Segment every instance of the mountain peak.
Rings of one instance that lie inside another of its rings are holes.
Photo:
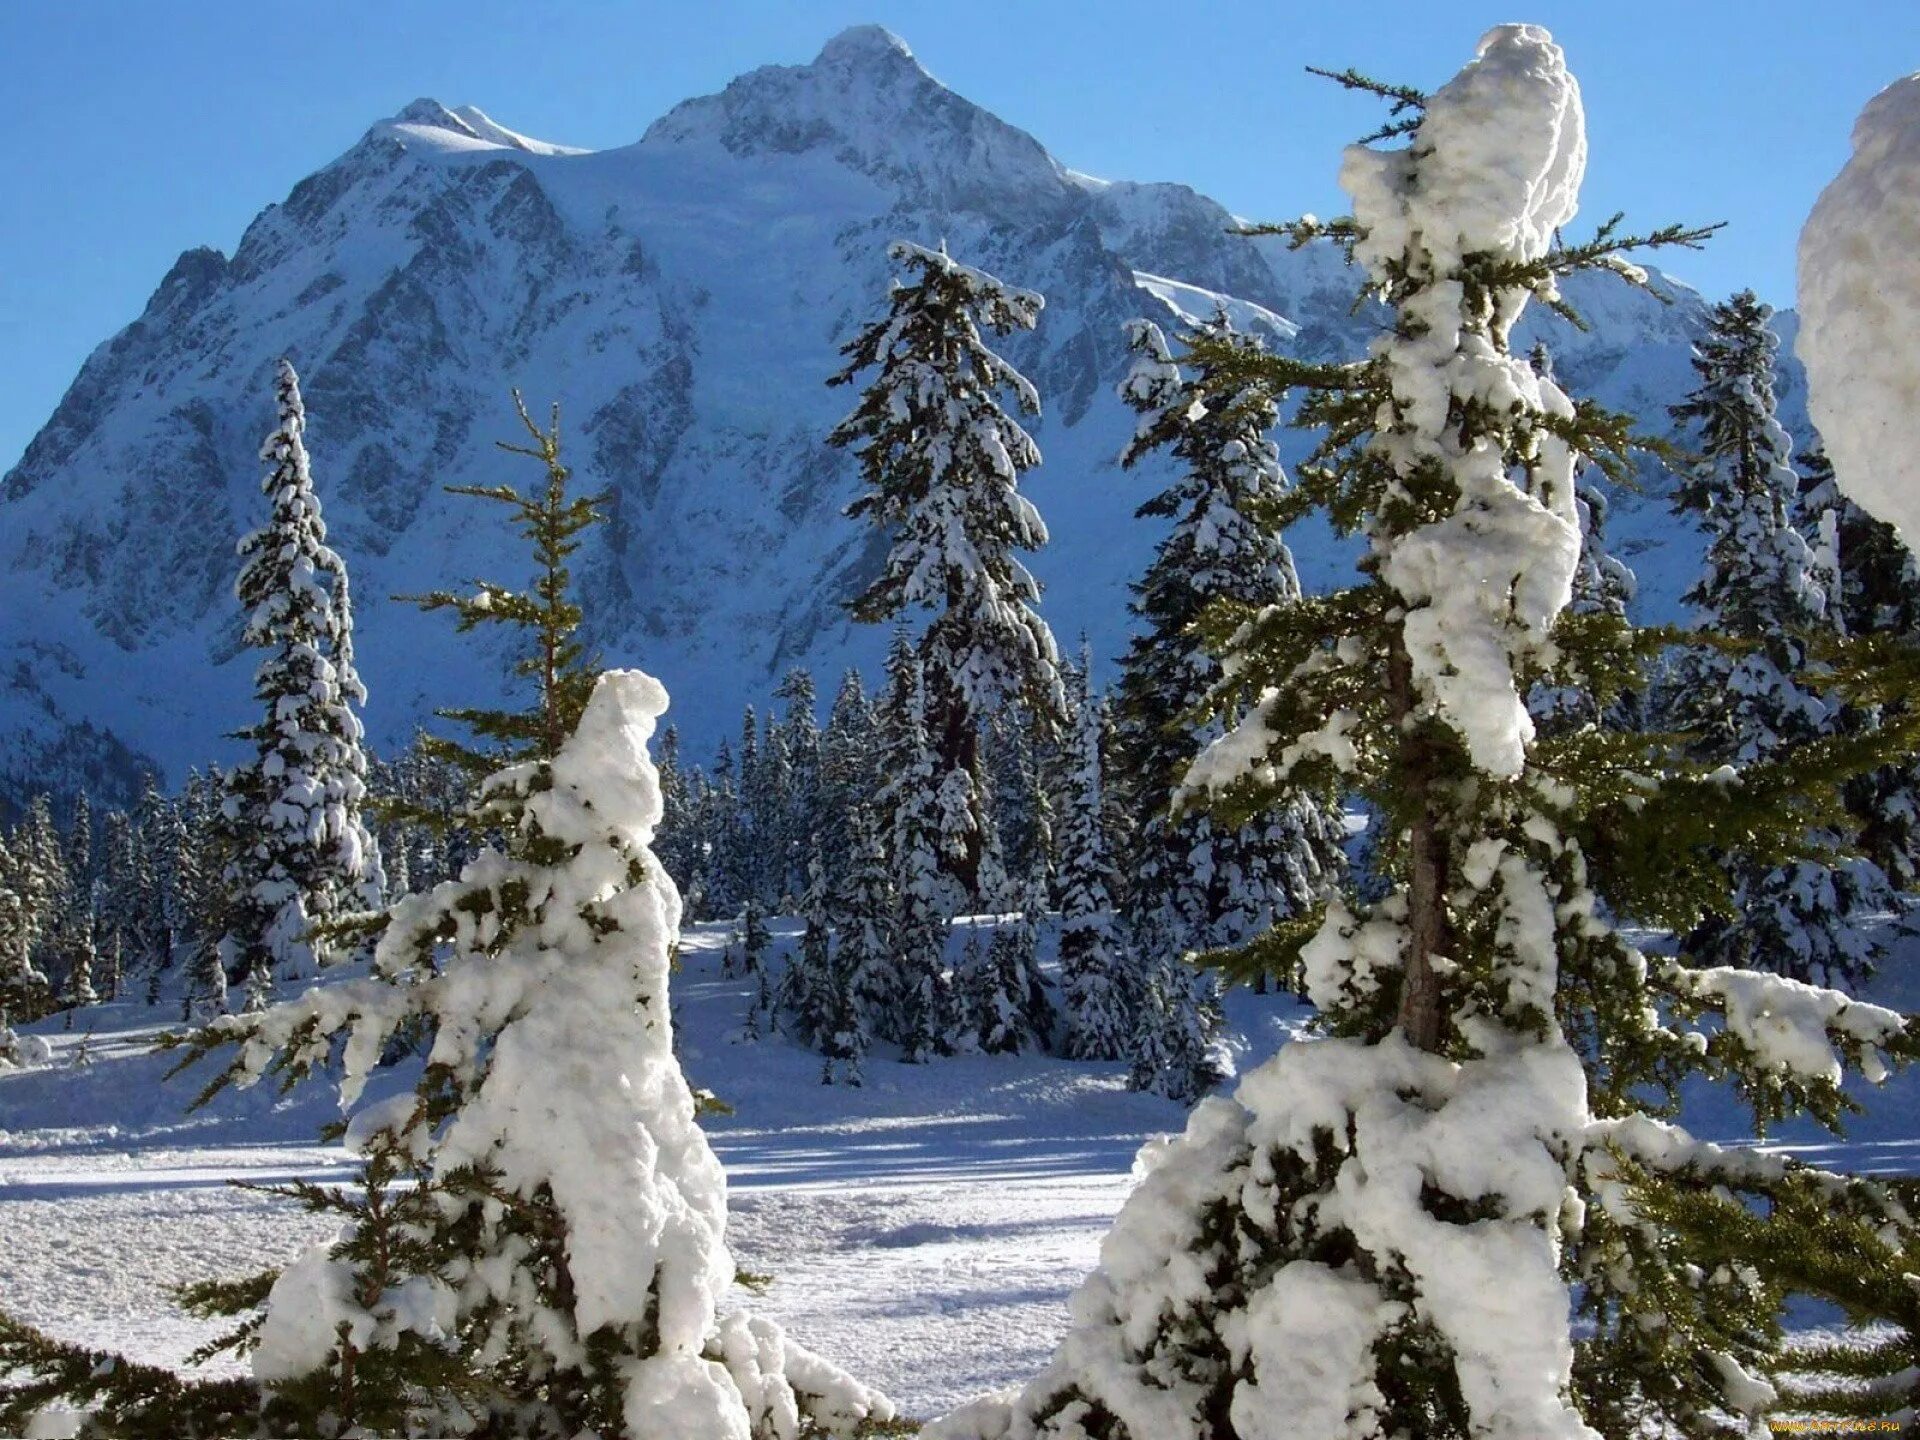
[[[910,47],[897,35],[879,24],[862,24],[847,28],[829,40],[819,53],[814,64],[843,66],[882,63],[912,62],[918,67]]]
[[[387,127],[404,127],[416,133],[423,131],[436,132],[432,139],[456,149],[501,148],[542,155],[561,155],[586,153],[575,148],[533,139],[500,125],[478,107],[469,105],[451,108],[431,97],[423,97],[410,103],[383,124]]]
[[[810,64],[762,67],[733,80],[721,93],[684,101],[650,127],[640,143],[646,146],[717,146],[739,159],[780,154],[818,156],[877,181],[905,201],[942,208],[986,209],[1003,215],[1056,209],[1066,203],[1064,172],[1035,138],[947,88],[926,71],[901,39],[880,25],[859,25],[833,36]]]

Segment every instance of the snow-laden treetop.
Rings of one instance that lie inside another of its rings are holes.
[[[1432,255],[1434,271],[1444,273],[1467,254],[1488,251],[1527,261],[1545,255],[1555,231],[1574,216],[1587,153],[1580,92],[1559,48],[1544,28],[1524,24],[1498,26],[1481,39],[1476,58],[1426,102],[1415,149],[1377,150],[1361,144],[1347,148],[1339,179],[1368,235],[1355,253],[1367,265],[1399,257],[1416,237]]]
[[[1819,198],[1803,231],[1798,251],[1801,325],[1796,347],[1808,371],[1810,414],[1823,439],[1841,489],[1868,512],[1894,526],[1909,545],[1920,545],[1920,72],[1890,84],[1865,107],[1854,128],[1852,158]]]
[[[1532,262],[1546,255],[1556,230],[1574,216],[1587,153],[1579,88],[1548,32],[1534,25],[1506,25],[1487,32],[1473,61],[1427,100],[1412,146],[1391,150],[1349,146],[1340,173],[1362,233],[1354,252],[1383,293],[1405,286],[1401,332],[1374,343],[1390,374],[1397,420],[1373,444],[1405,478],[1435,464],[1451,474],[1460,494],[1452,514],[1379,548],[1382,577],[1411,603],[1404,634],[1415,683],[1466,742],[1476,764],[1502,778],[1519,774],[1533,729],[1516,676],[1523,659],[1546,646],[1554,619],[1569,600],[1579,549],[1570,451],[1558,438],[1538,436],[1537,466],[1524,488],[1514,483],[1505,454],[1484,436],[1463,439],[1447,417],[1478,404],[1493,413],[1573,414],[1564,394],[1506,351],[1506,338],[1530,294],[1516,285],[1495,285],[1476,298],[1486,261]]]

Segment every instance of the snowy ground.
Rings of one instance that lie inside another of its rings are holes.
[[[742,1299],[923,1416],[1032,1374],[1065,1328],[1065,1296],[1095,1261],[1099,1240],[1127,1191],[1140,1141],[1183,1123],[1175,1105],[1124,1090],[1121,1067],[1014,1058],[948,1060],[916,1068],[875,1057],[862,1090],[820,1086],[818,1057],[782,1042],[735,1043],[748,987],[718,975],[724,930],[699,926],[687,936],[675,988],[684,1062],[694,1083],[714,1089],[737,1113],[707,1124],[732,1181],[731,1239],[741,1268],[774,1277],[767,1295]],[[263,1092],[226,1097],[190,1116],[191,1078],[162,1081],[168,1060],[143,1053],[161,1014],[134,1003],[97,1009],[92,1037],[41,1025],[57,1051],[51,1068],[0,1076],[0,1307],[55,1333],[174,1364],[214,1329],[173,1312],[165,1290],[179,1281],[252,1271],[290,1258],[329,1226],[225,1182],[348,1175],[346,1156],[311,1139],[335,1109],[318,1085],[282,1099]],[[1841,1143],[1796,1130],[1785,1137],[1825,1162],[1881,1171],[1920,1171],[1920,1081],[1898,1077]],[[1303,1018],[1284,1000],[1235,994],[1230,1010],[1243,1060],[1267,1055]],[[1920,945],[1892,961],[1876,998],[1920,1009]],[[1731,1110],[1703,1103],[1693,1121],[1703,1133],[1726,1140],[1741,1133]]]

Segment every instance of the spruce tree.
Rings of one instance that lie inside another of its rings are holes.
[[[1171,951],[1161,950],[1144,975],[1128,1050],[1129,1088],[1158,1094],[1184,1105],[1193,1105],[1229,1074],[1219,1036],[1222,1020],[1215,979],[1210,972],[1196,971]]]
[[[333,948],[312,933],[332,917],[378,905],[382,880],[376,848],[360,814],[367,772],[357,707],[366,697],[352,662],[351,621],[345,565],[328,543],[305,446],[306,416],[295,369],[283,358],[275,376],[277,420],[261,451],[270,518],[239,543],[243,563],[235,591],[244,615],[243,644],[265,652],[255,674],[254,693],[264,712],[261,722],[237,734],[253,746],[252,758],[232,772],[224,803],[239,843],[228,865],[230,943],[245,973],[279,967],[295,974],[333,958]]]
[[[0,842],[0,1016],[17,1023],[38,1019],[50,1009],[51,990],[46,977],[33,963],[33,945],[36,920],[31,910],[35,891],[29,874],[30,854],[26,836],[15,833],[12,847]]]
[[[1867,515],[1840,493],[1824,450],[1815,447],[1798,457],[1801,512],[1807,534],[1820,537],[1818,549],[1826,558],[1828,625],[1845,636],[1879,638],[1908,648],[1920,642],[1920,569],[1892,527]],[[1847,798],[1859,848],[1902,892],[1920,890],[1920,757],[1905,757],[1848,786]],[[1883,725],[1888,711],[1903,713],[1909,704],[1905,697],[1891,697],[1884,706],[1843,711],[1841,728],[1855,730]]]
[[[760,1039],[772,1018],[773,998],[767,967],[767,954],[772,938],[766,924],[765,915],[757,898],[749,897],[739,917],[736,938],[740,959],[739,973],[750,982],[751,996],[746,1025],[747,1038]]]
[[[1141,418],[1121,461],[1128,468],[1163,450],[1181,467],[1177,480],[1138,507],[1139,518],[1172,522],[1134,594],[1131,611],[1144,625],[1122,660],[1116,695],[1117,740],[1112,791],[1133,839],[1123,852],[1131,882],[1125,918],[1134,944],[1172,945],[1174,953],[1241,945],[1272,925],[1310,910],[1323,896],[1341,864],[1339,817],[1329,797],[1309,793],[1240,829],[1222,828],[1203,807],[1180,805],[1180,786],[1188,765],[1222,724],[1194,718],[1221,678],[1218,666],[1195,626],[1208,604],[1227,599],[1254,606],[1296,604],[1302,595],[1291,554],[1270,514],[1287,486],[1271,434],[1278,417],[1274,396],[1257,379],[1225,384],[1209,365],[1183,375],[1159,326],[1140,319],[1127,326],[1134,362],[1119,392]],[[1233,354],[1262,348],[1221,319],[1197,332]]]
[[[1075,673],[1078,715],[1066,742],[1065,794],[1060,823],[1060,927],[1059,954],[1065,1030],[1065,1053],[1076,1059],[1113,1060],[1126,1054],[1133,1002],[1127,972],[1128,956],[1115,932],[1102,813],[1103,789],[1098,708],[1084,672]]]
[[[1018,556],[1045,545],[1048,533],[1037,511],[1017,490],[1019,476],[1040,462],[1039,449],[998,397],[1010,389],[1021,412],[1038,414],[1038,392],[982,338],[1035,328],[1043,301],[947,256],[903,241],[889,247],[889,258],[905,272],[891,290],[888,312],[842,348],[848,364],[828,383],[848,385],[870,369],[875,372],[854,410],[829,436],[830,443],[855,451],[865,488],[846,513],[877,525],[890,547],[880,576],[852,604],[856,619],[881,623],[918,610],[935,612],[918,643],[937,758],[932,787],[943,799],[940,853],[967,893],[975,891],[981,840],[981,729],[988,719],[1010,704],[1022,704],[1043,727],[1059,723],[1065,708],[1054,638],[1035,608],[1041,590]]]
[[[1044,909],[1044,883],[1031,880],[1018,895],[1003,898],[994,930],[976,967],[962,973],[971,1042],[986,1054],[1045,1052],[1057,1019],[1037,962],[1037,928]]]
[[[838,1012],[844,1001],[832,951],[833,905],[821,849],[816,843],[809,861],[808,882],[799,907],[804,930],[798,947],[789,960],[778,989],[776,1003],[786,1031],[804,1044],[818,1048],[833,1031]]]
[[[857,669],[846,670],[820,741],[819,802],[814,834],[820,839],[830,888],[837,894],[842,892],[855,855],[852,839],[852,817],[855,809],[871,800],[879,786],[879,730],[877,718]]]
[[[50,800],[43,793],[30,800],[26,820],[19,838],[21,889],[27,926],[30,965],[51,977],[65,972],[60,951],[70,894],[66,854],[53,820]]]
[[[156,987],[159,978],[171,969],[176,928],[181,916],[176,870],[179,841],[177,809],[160,790],[155,776],[146,775],[134,819],[134,843],[136,852],[137,886],[132,908],[130,972],[147,977],[149,987]]]
[[[195,1037],[187,1057],[239,1047],[212,1089],[274,1075],[288,1084],[342,1054],[341,1101],[353,1108],[374,1063],[398,1035],[423,1029],[434,1037],[416,1088],[352,1114],[345,1139],[365,1160],[359,1192],[298,1184],[289,1192],[312,1210],[342,1215],[348,1228],[280,1272],[225,1291],[232,1308],[259,1310],[245,1331],[253,1375],[223,1433],[378,1433],[644,1440],[663,1434],[790,1440],[808,1426],[843,1432],[889,1405],[761,1320],[719,1309],[736,1272],[724,1242],[725,1178],[695,1119],[695,1100],[673,1055],[668,976],[681,913],[676,892],[649,849],[661,802],[647,747],[667,696],[638,670],[597,673],[580,649],[567,560],[598,515],[591,500],[569,496],[557,422],[540,428],[521,414],[546,481],[532,497],[499,485],[476,492],[506,505],[537,562],[531,591],[485,582],[469,594],[433,593],[423,604],[454,611],[462,627],[509,625],[534,690],[521,709],[460,711],[474,738],[442,747],[475,768],[490,753],[497,768],[477,784],[472,828],[495,837],[450,885],[402,900],[388,913],[369,978],[311,990],[258,1016],[228,1018]],[[73,1352],[12,1326],[0,1327],[0,1370],[47,1371]],[[73,1376],[72,1390],[118,1400],[129,1387],[107,1366]],[[154,1397],[134,1433],[155,1435],[171,1397]],[[21,1417],[0,1392],[0,1428]]]
[[[1701,383],[1671,414],[1697,436],[1698,458],[1683,474],[1675,498],[1679,512],[1705,516],[1710,537],[1706,571],[1687,598],[1706,613],[1715,632],[1739,642],[1737,650],[1702,644],[1686,648],[1675,667],[1666,711],[1668,726],[1688,732],[1695,755],[1742,765],[1839,732],[1844,713],[1810,682],[1810,642],[1827,624],[1828,596],[1818,587],[1816,557],[1792,521],[1801,481],[1792,466],[1790,440],[1776,419],[1773,381],[1777,340],[1769,327],[1770,309],[1743,291],[1715,308],[1692,363]],[[1774,866],[1731,855],[1732,903],[1689,937],[1689,950],[1714,963],[1770,967],[1800,979],[1855,981],[1871,970],[1878,949],[1861,921],[1891,908],[1895,895],[1883,872],[1868,859],[1844,856],[1845,828],[1822,827],[1808,832],[1800,855]]]
[[[1792,1194],[1888,1222],[1900,1213],[1875,1186],[1694,1138],[1668,1122],[1689,1075],[1733,1084],[1764,1125],[1798,1108],[1837,1121],[1842,1070],[1920,1055],[1920,1039],[1898,1015],[1793,981],[1639,952],[1608,916],[1674,926],[1725,886],[1709,851],[1726,840],[1777,854],[1872,747],[1826,744],[1727,773],[1668,754],[1661,738],[1589,728],[1536,736],[1524,702],[1535,683],[1583,683],[1610,699],[1650,647],[1616,617],[1564,616],[1578,560],[1575,462],[1618,458],[1629,438],[1623,422],[1568,396],[1510,351],[1512,326],[1569,271],[1598,266],[1644,281],[1611,223],[1591,242],[1560,244],[1586,160],[1579,91],[1545,30],[1505,25],[1487,34],[1473,63],[1434,95],[1340,76],[1390,99],[1404,146],[1352,146],[1341,168],[1353,215],[1283,227],[1297,244],[1329,240],[1360,265],[1386,326],[1364,360],[1329,366],[1267,356],[1258,366],[1318,437],[1289,512],[1319,507],[1367,545],[1358,581],[1339,592],[1268,612],[1227,604],[1204,623],[1225,654],[1222,705],[1246,710],[1189,772],[1233,816],[1248,816],[1313,779],[1349,784],[1384,816],[1383,898],[1345,896],[1241,958],[1283,973],[1303,963],[1322,1038],[1285,1045],[1226,1098],[1198,1105],[1182,1139],[1156,1148],[1073,1306],[1074,1327],[1048,1367],[1010,1402],[975,1405],[927,1435],[1176,1440],[1520,1437],[1549,1440],[1761,1433],[1786,1236],[1770,1231],[1749,1266],[1721,1267],[1656,1218],[1661,1202],[1727,1195],[1759,1217]],[[1676,226],[1641,243],[1698,241]]]
[[[841,907],[844,919],[839,938],[839,967],[850,999],[854,1024],[863,1038],[860,1048],[864,1051],[866,1039],[877,1035],[892,1039],[900,1009],[901,976],[895,957],[896,907],[879,817],[873,808],[861,805],[854,811],[851,828],[854,857]]]
[[[918,658],[909,655],[896,681],[903,689],[890,740],[890,778],[880,798],[888,813],[888,856],[895,910],[891,932],[894,955],[891,1022],[879,1031],[900,1045],[904,1062],[917,1063],[952,1050],[954,1040],[944,956],[952,893],[940,867],[942,830],[935,778],[939,761],[928,733],[921,673]]]

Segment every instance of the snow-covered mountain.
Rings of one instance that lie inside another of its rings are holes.
[[[1225,209],[1183,185],[1099,181],[1066,168],[1035,139],[945,88],[886,30],[862,26],[833,38],[810,65],[765,67],[669,112],[633,146],[590,153],[519,136],[476,109],[415,101],[259,215],[230,257],[209,247],[182,254],[135,321],[96,351],[0,489],[0,793],[87,778],[96,789],[146,755],[172,773],[223,753],[222,733],[250,719],[250,658],[236,655],[235,540],[263,515],[256,450],[270,423],[272,362],[285,353],[302,371],[317,481],[334,539],[352,570],[372,738],[395,745],[439,705],[469,703],[498,691],[503,662],[391,597],[486,576],[516,581],[521,562],[487,506],[442,493],[443,485],[535,478],[493,442],[515,437],[508,389],[521,386],[537,413],[557,399],[582,487],[606,492],[614,519],[578,563],[599,650],[664,678],[682,731],[701,751],[794,662],[809,662],[828,691],[842,665],[875,661],[885,637],[849,623],[840,606],[878,559],[871,536],[841,517],[854,470],[823,438],[852,397],[825,387],[840,345],[884,302],[888,239],[931,242],[1048,298],[1040,328],[1006,349],[1040,388],[1047,413],[1035,431],[1047,461],[1026,485],[1056,537],[1033,564],[1063,644],[1086,632],[1100,658],[1120,652],[1126,591],[1157,535],[1131,515],[1157,477],[1120,472],[1115,461],[1132,420],[1112,392],[1125,364],[1121,322],[1140,313],[1176,323],[1228,302],[1237,320],[1308,356],[1352,355],[1368,334],[1336,256],[1233,235]],[[1601,279],[1571,291],[1591,330],[1533,317],[1570,385],[1654,420],[1689,384],[1686,356],[1701,302],[1685,290],[1671,307]],[[1615,522],[1655,613],[1670,612],[1696,564],[1693,542],[1653,496],[1624,499]],[[1295,541],[1309,585],[1343,571],[1347,553],[1321,532]]]

